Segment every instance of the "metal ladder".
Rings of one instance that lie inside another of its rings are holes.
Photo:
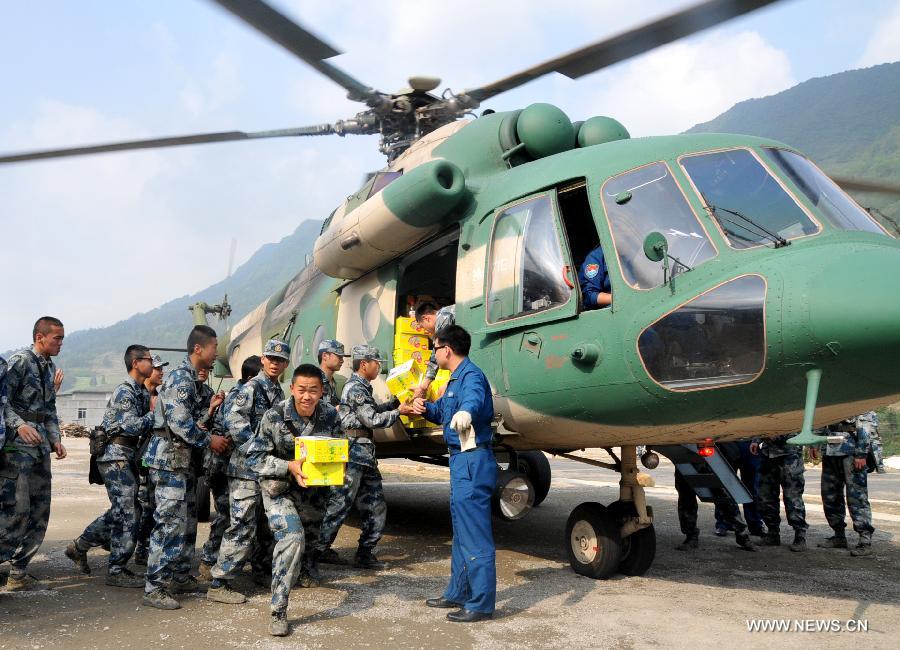
[[[662,454],[671,460],[702,502],[715,502],[731,500],[738,504],[750,503],[754,498],[738,477],[720,449],[716,447],[715,453],[710,456],[700,456],[697,444],[652,446],[652,450]]]

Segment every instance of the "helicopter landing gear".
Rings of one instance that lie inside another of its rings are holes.
[[[633,576],[643,575],[652,565],[656,549],[656,540],[652,520],[652,509],[647,506],[643,488],[638,481],[636,446],[626,446],[621,449],[622,458],[611,467],[621,472],[620,487],[620,498],[607,507],[593,502],[582,503],[573,510],[567,521],[565,539],[570,564],[576,573],[596,579],[605,579],[615,573]],[[607,463],[591,461],[588,463],[609,467]],[[565,454],[570,458],[583,461],[587,460]]]

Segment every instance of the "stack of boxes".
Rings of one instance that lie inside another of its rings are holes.
[[[411,401],[414,388],[419,385],[431,353],[431,341],[426,333],[412,317],[400,317],[396,321],[393,357],[395,367],[388,376],[387,382],[389,390],[403,403]],[[442,395],[450,376],[449,371],[439,370],[436,378],[430,386],[426,397],[427,401],[435,401]],[[430,426],[425,419],[419,416],[409,417],[401,416],[401,423],[408,428],[422,428]]]

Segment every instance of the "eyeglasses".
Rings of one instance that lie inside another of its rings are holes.
[[[448,346],[450,345],[438,345],[440,346],[435,346],[433,349],[435,352],[441,349],[450,347]]]

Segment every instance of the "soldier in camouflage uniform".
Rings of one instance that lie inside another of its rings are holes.
[[[256,472],[249,464],[247,454],[249,443],[267,410],[285,398],[278,380],[290,360],[290,346],[285,342],[273,339],[267,342],[263,353],[262,370],[242,387],[235,397],[226,417],[228,432],[234,448],[226,471],[229,478],[230,508],[230,523],[225,532],[215,566],[211,570],[212,584],[206,598],[219,602],[237,604],[245,602],[247,597],[232,589],[230,583],[240,572],[253,551],[257,528],[257,516],[262,503]]]
[[[350,439],[349,458],[342,487],[333,489],[330,494],[319,537],[311,563],[313,567],[334,541],[340,527],[354,502],[361,515],[361,533],[353,566],[369,569],[383,568],[384,564],[375,557],[373,549],[381,538],[386,521],[386,507],[382,485],[382,479],[375,456],[373,429],[391,427],[401,415],[414,414],[411,404],[400,405],[396,398],[381,404],[375,402],[370,382],[378,376],[382,361],[378,349],[367,345],[359,345],[352,348],[353,374],[345,386],[338,410],[344,435]]]
[[[90,548],[109,544],[110,552],[106,584],[113,586],[138,588],[144,585],[143,578],[130,572],[126,566],[134,550],[138,523],[137,502],[137,470],[135,454],[142,437],[151,431],[154,420],[150,396],[143,383],[153,372],[152,359],[149,349],[140,345],[132,345],[127,348],[124,359],[130,377],[116,388],[107,405],[102,424],[108,438],[105,449],[97,457],[96,461],[110,500],[110,508],[90,524],[79,537],[69,543],[64,553],[84,574],[91,574],[86,555]]]
[[[865,425],[868,432],[871,447],[876,465],[875,471],[881,474],[885,474],[883,445],[879,430],[879,420],[876,411],[870,411],[858,417],[858,421]]]
[[[55,401],[54,377],[56,369],[50,357],[58,355],[65,335],[63,325],[57,318],[44,316],[36,322],[33,329],[33,347],[12,354],[8,362],[6,378],[8,396],[4,411],[6,436],[0,455],[0,562],[9,561],[11,565],[8,590],[41,589],[40,583],[26,572],[27,566],[43,541],[49,520],[51,497],[51,477],[50,454],[54,450],[58,459],[66,458],[66,450],[61,441]]]
[[[871,554],[872,527],[872,516],[868,497],[866,459],[869,447],[868,429],[864,420],[858,427],[858,418],[851,418],[826,428],[826,435],[843,435],[843,442],[829,443],[825,446],[822,463],[821,493],[824,512],[829,525],[834,530],[834,535],[819,543],[818,547],[831,548],[847,548],[845,513],[845,506],[849,510],[854,529],[859,535],[858,545],[850,551],[853,556],[866,556]],[[844,496],[846,490],[846,503]]]
[[[291,397],[278,403],[265,413],[260,428],[249,444],[248,459],[258,473],[264,507],[275,538],[272,575],[271,623],[269,632],[277,637],[287,635],[289,631],[286,615],[290,591],[300,573],[305,546],[316,538],[316,529],[321,520],[325,497],[329,492],[316,488],[306,489],[305,476],[301,473],[302,460],[295,460],[295,437],[313,435],[339,437],[341,432],[337,411],[321,398],[324,390],[320,369],[311,364],[302,364],[295,369],[291,383]]]
[[[425,302],[416,307],[415,314],[416,322],[420,324],[428,335],[433,339],[438,331],[455,324],[455,305],[449,305],[439,308],[432,302]],[[424,398],[427,393],[429,387],[436,377],[439,369],[433,349],[432,351],[424,375],[419,385],[414,391],[414,398]]]
[[[149,484],[148,472],[142,461],[150,436],[146,435],[142,440],[136,459],[138,466],[139,484],[137,496],[138,504],[138,527],[135,550],[133,556],[134,564],[146,567],[148,554],[149,539],[153,526],[153,513],[155,509],[155,504]],[[144,386],[154,400],[158,395],[158,389],[162,384],[164,372],[164,367],[170,365],[158,355],[153,355],[153,371],[150,377],[145,380]]]
[[[787,522],[794,530],[794,539],[790,547],[790,551],[801,552],[806,550],[806,533],[808,525],[805,519],[805,506],[803,499],[805,483],[802,447],[786,444],[791,435],[784,435],[761,441],[754,441],[751,445],[751,452],[761,456],[758,492],[758,510],[767,528],[767,532],[763,540],[763,546],[780,546],[780,516],[779,491],[782,492]]]
[[[2,453],[3,445],[5,444],[6,432],[4,412],[8,399],[7,387],[6,383],[7,365],[6,360],[0,357],[0,453]],[[0,587],[5,586],[8,578],[8,570],[2,563],[5,558],[3,548],[0,546]],[[5,482],[0,475],[0,490],[5,486]],[[0,505],[4,500],[4,496],[0,493]],[[2,464],[0,464],[0,471],[2,471]],[[0,538],[0,543],[2,543],[2,538]]]
[[[204,587],[189,573],[194,550],[187,542],[192,531],[196,531],[196,514],[194,472],[192,465],[192,449],[211,448],[218,453],[227,451],[229,440],[200,427],[196,417],[200,404],[196,383],[198,369],[211,367],[216,357],[217,343],[215,331],[207,326],[198,326],[192,330],[187,343],[188,355],[180,366],[171,372],[160,389],[155,412],[154,430],[144,460],[150,471],[149,476],[156,504],[145,585],[144,604],[162,609],[177,609],[181,607],[171,594],[203,591]]]
[[[340,396],[343,385],[343,378],[335,374],[342,368],[345,358],[351,356],[345,353],[344,345],[335,339],[326,339],[319,344],[317,354],[319,366],[323,374],[324,390],[323,400],[336,408],[340,401]],[[338,379],[341,382],[339,386]]]
[[[203,476],[212,495],[212,504],[215,515],[210,525],[210,534],[201,552],[200,577],[208,582],[210,576],[204,570],[203,558],[212,556],[212,565],[214,563],[224,531],[228,524],[228,498],[227,481],[223,473],[217,472],[221,465],[218,459],[225,458],[226,464],[231,451],[230,446],[224,454],[215,453],[209,448],[195,452],[194,463],[198,478]],[[196,416],[200,426],[220,436],[225,436],[225,427],[219,415],[225,396],[223,391],[216,393],[208,383],[209,370],[202,368],[198,372],[197,392],[200,398],[200,407]],[[193,519],[195,527],[186,542],[193,547],[196,543],[196,529],[197,515]]]

